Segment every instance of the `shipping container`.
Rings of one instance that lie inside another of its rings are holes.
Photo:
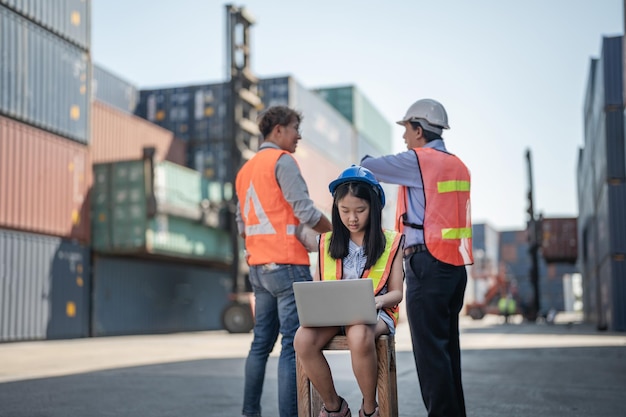
[[[598,263],[603,262],[605,258],[610,257],[617,254],[626,255],[626,217],[624,214],[626,206],[626,183],[621,183],[617,184],[607,184],[601,187],[601,192],[596,209],[596,216],[598,239],[597,243]]]
[[[225,185],[232,184],[232,178],[236,175],[233,164],[228,161],[232,161],[231,150],[231,144],[225,141],[212,142],[187,143],[188,153],[187,162],[187,166],[201,173],[207,178]]]
[[[90,61],[89,53],[44,29],[5,7],[0,6],[0,56],[3,60],[0,69],[0,113],[82,143],[89,143],[89,114],[91,98]]]
[[[306,89],[291,76],[261,79],[259,83],[259,94],[266,108],[275,105],[286,105],[303,113],[303,119],[301,125],[302,141],[310,145],[338,165],[346,167],[353,163],[359,163],[354,157],[354,150],[356,146],[356,137],[351,124],[334,108],[316,93]]]
[[[21,230],[73,239],[83,242],[89,242],[90,230],[88,193],[91,182],[91,165],[88,147],[22,123],[0,116],[0,227]]]
[[[98,65],[94,64],[92,78],[92,92],[94,99],[129,114],[134,114],[139,98],[139,91],[136,86]]]
[[[354,85],[344,86],[318,88],[313,91],[315,91],[345,117],[356,129],[359,135],[366,139],[369,144],[374,147],[380,152],[384,154],[392,153],[392,126],[386,119],[364,95]],[[357,154],[359,160],[364,154]]]
[[[518,300],[518,306],[522,312],[527,311],[532,307],[534,298],[534,287],[530,278],[531,264],[527,230],[521,231],[500,231],[500,246],[501,264],[507,280],[514,289]],[[578,273],[579,269],[576,265],[570,263],[558,262],[547,263],[543,257],[539,257],[538,263],[539,305],[539,315],[546,317],[551,310],[557,312],[565,310],[564,277],[569,274]]]
[[[224,265],[231,263],[233,256],[229,233],[219,227],[219,205],[200,207],[202,201],[217,201],[218,197],[209,196],[210,184],[195,176],[197,189],[193,187],[194,180],[184,184],[191,176],[174,169],[171,164],[157,165],[155,171],[160,172],[155,179],[151,160],[134,160],[94,165],[94,185],[92,190],[93,248],[100,253],[168,256]],[[167,187],[182,179],[178,189]],[[184,214],[187,218],[177,217]]]
[[[577,258],[578,248],[577,218],[543,218],[541,221],[541,254],[547,263],[558,262],[575,263]]]
[[[0,341],[77,338],[89,336],[90,298],[90,257],[88,248],[70,240],[16,231],[0,230]]]
[[[154,162],[147,160],[131,160],[102,164],[95,164],[94,169],[95,174],[94,203],[99,210],[106,208],[117,201],[127,200],[131,198],[140,202],[148,210],[146,200],[154,198],[156,204],[154,213],[168,214],[195,220],[202,220],[204,211],[210,210],[211,206],[218,205],[223,201],[219,184],[209,181],[196,171],[168,161]]]
[[[597,93],[596,88],[600,88],[600,84],[596,82],[596,77],[599,59],[591,58],[590,62],[584,101],[583,106],[583,118],[585,130],[585,147],[587,148],[593,143],[587,141],[595,135],[595,123],[598,118],[598,113],[601,109],[599,109],[596,103],[601,100],[601,96]]]
[[[91,0],[0,0],[0,5],[4,5],[59,36],[83,49],[90,50],[91,40]]]
[[[626,257],[622,255],[608,258],[605,258],[599,266],[599,275],[600,279],[599,290],[599,306],[597,326],[599,329],[615,331],[626,331],[626,306],[623,301],[626,297]]]
[[[156,149],[155,157],[157,161],[167,160],[179,164],[184,165],[186,161],[186,147],[184,142],[175,138],[172,132],[159,127],[139,117],[125,113],[96,100],[92,105],[93,119],[92,117],[93,137],[91,147],[92,158],[94,163],[103,163],[121,160],[142,158],[144,147],[152,147]]]
[[[586,125],[585,134],[589,136],[585,137],[585,143],[590,145],[593,161],[595,184],[593,188],[596,193],[593,197],[597,201],[602,186],[611,180],[624,180],[626,176],[626,152],[624,142],[624,121],[622,95],[623,84],[621,79],[622,69],[622,37],[603,37],[602,57],[598,60],[595,71],[594,87],[587,89],[593,91],[592,107]]]
[[[232,288],[232,282],[227,271],[183,263],[116,257],[94,256],[93,320],[93,336],[104,336],[218,330],[222,328],[221,313],[229,302],[228,296]]]
[[[230,97],[230,88],[227,82],[211,84],[145,90],[141,90],[139,103],[137,107],[136,114],[151,122],[171,131],[178,137],[193,144],[202,143],[222,142],[232,136],[228,113],[228,108]]]
[[[594,216],[596,203],[594,197],[596,194],[593,187],[595,183],[593,175],[594,171],[593,166],[593,161],[586,147],[579,151],[577,178],[578,216],[578,221],[583,223],[586,222],[587,218]]]
[[[195,87],[178,87],[159,90],[140,91],[140,101],[137,111],[138,115],[147,119],[147,120],[173,132],[179,138],[185,141],[189,141],[191,137],[194,111],[194,91]]]

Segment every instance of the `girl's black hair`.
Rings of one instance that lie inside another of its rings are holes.
[[[382,227],[382,206],[380,198],[371,185],[361,181],[345,182],[335,189],[332,211],[332,224],[333,232],[330,239],[329,252],[330,256],[334,259],[342,259],[348,255],[349,249],[350,232],[343,223],[341,219],[338,207],[338,202],[349,194],[369,202],[369,219],[367,227],[365,228],[364,245],[364,251],[367,259],[364,270],[366,270],[373,266],[383,253],[386,245],[386,241]]]

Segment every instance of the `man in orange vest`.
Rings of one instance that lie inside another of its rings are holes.
[[[470,172],[461,160],[447,151],[441,136],[443,129],[449,129],[447,111],[438,101],[423,98],[410,106],[402,120],[396,122],[406,128],[403,137],[409,150],[397,154],[373,158],[365,155],[360,164],[373,172],[379,181],[400,185],[395,228],[405,234],[404,264],[406,273],[406,290],[407,316],[412,338],[414,356],[423,400],[429,416],[446,417],[466,417],[466,411],[461,376],[459,330],[459,318],[467,282],[466,265],[473,264],[470,204]]]
[[[256,155],[244,164],[236,177],[236,192],[238,200],[237,221],[239,233],[244,237],[250,271],[249,277],[255,296],[255,317],[254,336],[245,366],[245,378],[243,415],[250,417],[261,417],[260,403],[267,361],[280,333],[282,346],[278,366],[279,417],[297,417],[296,367],[293,339],[299,323],[292,286],[294,281],[312,281],[308,251],[298,237],[298,233],[304,224],[320,234],[331,230],[331,224],[328,218],[314,206],[296,161],[292,156],[301,137],[300,130],[301,114],[285,106],[274,106],[266,110],[259,119],[259,127],[264,140]]]

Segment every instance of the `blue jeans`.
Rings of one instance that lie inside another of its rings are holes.
[[[278,396],[280,417],[297,417],[297,399],[295,353],[293,346],[294,336],[299,324],[292,284],[298,281],[308,281],[312,280],[308,265],[279,265],[269,264],[273,266],[250,266],[250,280],[255,296],[255,319],[254,336],[245,366],[244,400],[242,414],[248,417],[261,417],[261,398],[267,361],[280,333],[282,337],[281,342],[281,350],[278,365]]]

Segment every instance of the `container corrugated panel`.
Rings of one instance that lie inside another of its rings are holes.
[[[626,331],[626,303],[623,302],[626,300],[626,261],[622,258],[611,260],[613,272],[612,280],[613,278],[611,297],[612,295],[612,312],[611,329],[615,331]]]
[[[97,65],[93,65],[92,86],[93,97],[97,100],[130,114],[134,114],[139,98],[139,92],[136,86],[107,70]]]
[[[577,235],[577,218],[545,218],[541,221],[542,241],[541,252],[546,262],[565,262],[576,263],[578,248]]]
[[[213,84],[198,86],[193,90],[193,100],[194,104],[193,109],[192,138],[196,142],[204,142],[216,139],[220,141],[231,136],[230,130],[231,128],[228,119],[228,106],[230,99],[230,87],[228,83]]]
[[[224,230],[204,226],[198,222],[178,217],[159,214],[149,220],[146,232],[145,250],[149,253],[215,263],[223,265],[231,264],[233,258],[230,235]]]
[[[73,338],[89,336],[90,293],[90,264],[89,249],[70,240],[28,233],[4,230],[0,230],[0,341]]]
[[[201,218],[201,205],[206,202],[215,203],[221,203],[223,198],[219,182],[211,182],[198,171],[168,161],[164,161],[156,164],[154,171],[154,191],[157,203],[157,210],[162,213],[171,214],[198,220]]]
[[[615,179],[623,180],[626,176],[626,151],[624,141],[624,121],[622,99],[622,64],[621,37],[617,38],[604,38],[602,56],[596,67],[593,107],[590,118],[585,130],[585,143],[593,144],[592,148],[595,184],[594,188],[596,192],[593,198],[598,199],[602,184]]]
[[[594,130],[593,124],[594,120],[593,114],[594,112],[594,102],[596,83],[595,81],[596,77],[596,71],[598,62],[598,58],[592,58],[590,61],[587,83],[583,108],[584,114],[584,121],[585,131],[590,132]],[[589,137],[589,133],[586,133],[585,138]],[[585,147],[590,144],[585,141]]]
[[[626,178],[626,163],[625,165],[626,152],[624,142],[624,118],[621,110],[606,111],[604,121],[605,126],[604,131],[604,136],[601,136],[599,140],[606,141],[606,171],[603,177],[601,177],[604,181],[623,180]]]
[[[0,116],[0,227],[27,231],[75,239],[88,243],[90,238],[88,193],[91,182],[91,165],[88,147],[22,123]]]
[[[154,195],[156,202],[156,213],[170,214],[195,220],[202,220],[202,206],[211,203],[217,204],[222,202],[223,198],[218,184],[209,181],[196,171],[168,161],[159,162],[154,165],[154,178],[146,178],[146,171],[149,167],[144,160],[132,160],[103,164],[94,165],[95,183],[93,188],[94,206],[99,214],[103,209],[111,209],[114,205],[118,208],[125,204],[131,204],[123,210],[132,213],[145,213],[147,209],[146,200],[150,195],[151,191],[145,184],[154,184]],[[124,217],[124,213],[119,217]]]
[[[90,58],[88,53],[38,26],[6,8],[0,7],[0,56],[3,60],[0,69],[0,113],[83,143],[89,143],[90,77]]]
[[[598,257],[598,263],[602,262],[606,257],[610,257],[617,254],[626,255],[626,218],[624,215],[624,209],[626,206],[626,183],[623,183],[614,185],[608,184],[603,187],[601,195],[596,212],[596,216],[598,239],[597,245]]]
[[[210,84],[172,88],[145,90],[141,90],[139,103],[136,110],[137,115],[147,120],[173,132],[177,137],[194,144],[202,143],[221,142],[231,137],[228,110],[230,95],[230,88],[228,83]]]
[[[93,321],[93,332],[95,336],[105,336],[213,330],[221,329],[221,313],[229,302],[228,295],[232,289],[232,282],[227,271],[183,263],[115,257],[95,256],[94,260]]]
[[[139,117],[127,114],[103,103],[95,101],[92,106],[93,115],[92,120],[92,136],[91,152],[94,163],[102,163],[128,159],[137,159],[142,157],[144,147],[152,147],[156,149],[155,157],[156,161],[168,160],[183,165],[186,161],[186,145],[181,140],[177,140],[171,132],[155,125]]]
[[[534,298],[534,291],[530,276],[531,260],[528,250],[528,243],[520,238],[521,232],[512,231],[500,232],[500,251],[505,268],[507,279],[516,285],[520,302],[520,308],[524,309],[530,307]],[[548,264],[540,257],[538,266],[540,305],[540,313],[545,314],[551,309],[564,310],[563,275],[578,272],[578,268],[574,264],[560,263]]]
[[[147,211],[148,197],[146,187],[145,169],[149,162],[141,160],[133,160],[107,164],[99,164],[94,166],[94,185],[92,189],[92,221],[93,247],[95,251],[112,252],[126,250],[128,246],[133,250],[145,246],[145,231],[147,227]]]
[[[622,52],[622,36],[604,37],[602,45],[602,54],[601,58],[603,62],[604,80],[604,103],[607,109],[612,108],[621,111],[623,110],[623,87]]]
[[[230,143],[223,141],[201,143],[187,144],[188,150],[187,166],[201,173],[210,180],[223,185],[230,182],[234,174],[232,164],[225,162],[232,160],[231,156]]]
[[[584,225],[582,233],[583,238],[581,254],[580,268],[582,273],[583,285],[583,309],[585,320],[590,322],[595,321],[596,317],[598,294],[597,290],[598,286],[598,267],[597,244],[597,224],[595,219],[591,219]]]
[[[183,87],[169,88],[157,90],[140,90],[140,100],[136,110],[136,114],[143,118],[174,133],[179,138],[187,142],[192,139],[194,114],[195,87]]]
[[[315,91],[327,101],[345,117],[357,130],[360,134],[364,135],[378,151],[386,154],[392,152],[392,129],[391,125],[364,95],[360,90],[353,86],[343,86],[339,87],[321,88]]]
[[[266,108],[273,105],[287,105],[303,113],[303,119],[301,124],[302,142],[306,142],[340,166],[349,166],[353,161],[353,150],[356,146],[356,138],[351,125],[338,111],[316,93],[308,90],[301,86],[293,77],[278,77],[280,78],[261,79],[259,85],[259,93]]]
[[[595,213],[595,204],[594,197],[596,194],[594,190],[595,181],[593,176],[594,172],[590,153],[587,148],[585,148],[580,150],[579,155],[577,175],[577,188],[579,220],[584,222],[589,217],[593,216]]]
[[[69,41],[84,49],[90,49],[91,39],[90,29],[91,23],[91,0],[0,0],[0,4],[12,9],[20,14]]]
[[[93,202],[92,209],[94,238],[93,243],[94,250],[105,253],[147,254],[168,256],[222,264],[230,263],[233,257],[229,234],[223,230],[206,226],[198,220],[193,220],[162,214],[150,217],[148,213],[148,201],[151,191],[147,186],[153,180],[146,177],[146,169],[150,165],[142,160],[96,165],[94,169],[96,179],[93,189]],[[162,210],[157,200],[157,214]],[[203,194],[200,190],[198,197]],[[198,185],[203,185],[199,180]]]

